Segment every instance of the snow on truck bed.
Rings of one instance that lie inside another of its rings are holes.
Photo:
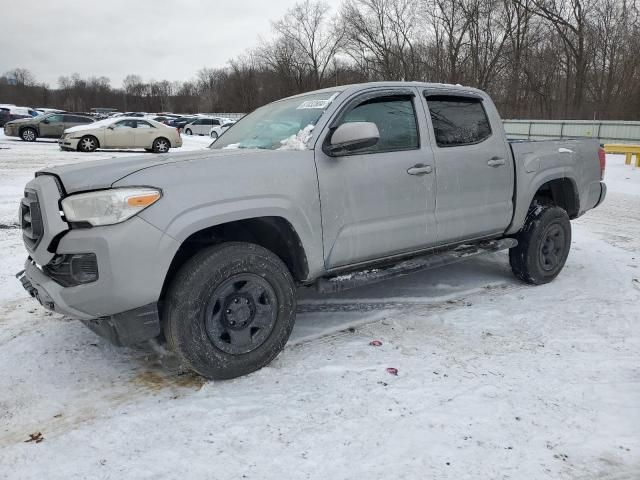
[[[608,156],[607,177],[610,192],[604,205],[574,222],[572,250],[564,271],[551,285],[524,287],[511,276],[504,252],[327,297],[300,291],[298,321],[288,348],[267,368],[240,379],[210,383],[180,372],[163,350],[148,344],[134,349],[113,347],[78,323],[47,313],[23,292],[12,275],[20,269],[25,255],[15,221],[23,186],[38,168],[72,161],[135,154],[131,152],[99,152],[90,155],[62,152],[51,142],[24,143],[0,135],[0,465],[0,479],[27,478],[67,479],[78,478],[274,478],[593,479],[639,479],[640,471],[640,170],[624,165],[621,156]],[[206,142],[185,137],[185,148],[201,148]]]

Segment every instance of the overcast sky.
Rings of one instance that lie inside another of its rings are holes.
[[[82,76],[107,76],[113,86],[120,87],[125,76],[130,73],[140,74],[145,80],[188,80],[202,67],[219,67],[248,48],[258,46],[259,37],[270,38],[272,32],[270,20],[279,19],[296,0],[50,0],[31,2],[3,0],[1,8],[0,74],[17,67],[26,68],[33,72],[38,82],[44,81],[57,88],[58,76],[78,73]],[[341,0],[325,0],[336,10]]]

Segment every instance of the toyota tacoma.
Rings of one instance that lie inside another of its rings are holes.
[[[564,267],[571,244],[571,221],[603,202],[605,157],[595,138],[540,141],[507,141],[497,110],[487,93],[468,87],[426,83],[384,82],[337,87],[294,96],[263,106],[236,123],[206,150],[179,154],[147,155],[41,169],[27,185],[20,207],[20,220],[28,259],[18,276],[26,290],[46,308],[77,319],[117,345],[129,345],[158,337],[163,339],[187,367],[210,379],[234,378],[266,366],[284,348],[295,322],[297,289],[304,285],[326,292],[349,288],[468,258],[481,253],[509,249],[509,261],[516,277],[534,286],[552,281]]]

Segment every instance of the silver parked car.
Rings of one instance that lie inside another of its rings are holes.
[[[215,140],[227,130],[237,122],[235,121],[228,121],[220,125],[219,125],[212,127],[209,134],[212,139]]]
[[[217,117],[200,117],[184,126],[184,133],[187,135],[209,135],[212,128],[218,126],[220,126],[229,121],[229,119]]]

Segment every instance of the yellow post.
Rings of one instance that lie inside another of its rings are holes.
[[[606,153],[610,153],[625,154],[625,165],[631,165],[634,154],[636,156],[634,166],[640,169],[640,145],[628,144],[605,144],[604,147]]]

